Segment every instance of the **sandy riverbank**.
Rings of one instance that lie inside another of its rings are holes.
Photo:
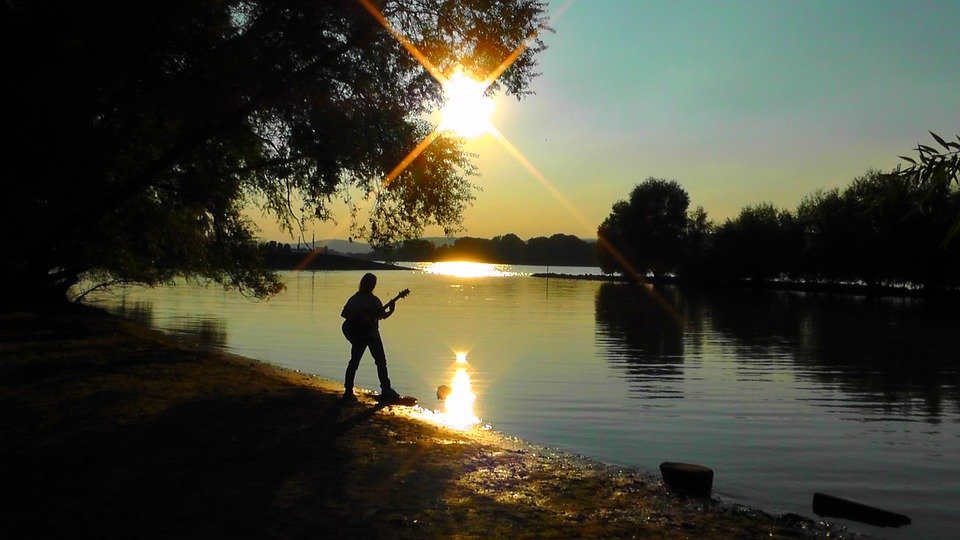
[[[837,536],[837,532],[795,515],[778,517],[726,503],[678,497],[665,490],[655,478],[532,446],[479,429],[464,434],[412,417],[408,408],[378,409],[369,397],[356,406],[339,406],[339,383],[200,348],[85,307],[54,314],[0,313],[0,481],[0,527],[8,538],[56,535],[75,537],[418,537],[662,537],[695,538]]]

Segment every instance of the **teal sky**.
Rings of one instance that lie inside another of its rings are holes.
[[[554,33],[543,36],[550,49],[540,56],[540,76],[532,82],[536,95],[521,100],[499,97],[493,123],[555,189],[546,187],[488,134],[470,142],[467,148],[479,154],[481,190],[465,218],[466,235],[488,237],[512,232],[524,238],[561,232],[591,238],[615,201],[626,197],[634,185],[650,176],[676,179],[715,222],[736,215],[743,206],[767,201],[793,210],[803,197],[819,188],[841,187],[871,168],[891,169],[917,142],[930,143],[927,129],[952,138],[960,129],[960,1],[703,1],[551,0]],[[345,213],[339,226],[318,223],[312,230],[318,238],[347,237]],[[267,221],[261,223],[264,238],[282,238]]]

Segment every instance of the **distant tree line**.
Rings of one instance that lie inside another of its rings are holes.
[[[427,240],[408,240],[397,245],[378,248],[369,256],[377,260],[396,261],[424,261],[469,260],[481,262],[512,264],[584,266],[595,266],[597,259],[596,243],[567,234],[555,234],[549,237],[535,237],[525,241],[511,233],[490,239],[467,237],[457,238],[453,244],[438,246]]]
[[[635,187],[628,200],[618,202],[598,229],[600,265],[604,272],[638,276],[675,276],[678,280],[713,283],[783,280],[828,284],[859,283],[869,287],[908,283],[922,286],[928,291],[960,286],[960,239],[954,238],[960,218],[960,191],[955,181],[919,182],[899,169],[891,172],[869,171],[842,189],[820,190],[804,198],[794,211],[763,203],[743,208],[739,214],[718,225],[709,221],[703,208],[689,209],[689,194],[675,181],[651,178]]]
[[[291,244],[287,243],[282,243],[274,241],[269,241],[260,244],[262,250],[266,253],[286,252],[290,252],[292,248]]]
[[[513,264],[590,266],[598,264],[605,273],[618,273],[638,279],[667,277],[681,281],[716,284],[782,281],[815,285],[862,285],[870,288],[911,284],[933,291],[960,287],[960,180],[960,135],[955,143],[933,135],[944,151],[918,144],[918,160],[902,157],[911,165],[886,172],[870,170],[841,189],[819,190],[803,198],[794,211],[765,202],[743,208],[738,215],[716,225],[701,206],[690,210],[690,196],[676,181],[650,178],[634,187],[627,199],[615,203],[609,216],[599,225],[597,242],[562,234],[523,240],[513,233],[488,239],[464,237],[441,247],[423,238],[379,247],[362,258],[389,261],[423,261],[466,260]],[[289,250],[289,245],[277,244],[266,248],[275,251]]]

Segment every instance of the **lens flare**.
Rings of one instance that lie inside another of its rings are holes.
[[[468,353],[464,352],[457,352],[455,353],[456,359],[456,363],[459,364],[466,364],[467,362],[466,358]]]
[[[444,92],[446,97],[446,104],[441,112],[442,118],[440,129],[453,131],[459,136],[467,138],[476,137],[488,132],[492,128],[491,119],[494,107],[494,103],[492,99],[484,95],[487,85],[468,76],[459,70],[443,83]]]

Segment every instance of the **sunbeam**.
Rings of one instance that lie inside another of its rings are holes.
[[[394,28],[378,9],[368,0],[357,0],[361,5],[426,69],[441,85],[446,85],[450,79],[443,74],[408,38]],[[539,31],[531,34],[516,48],[490,73],[479,84],[484,90],[514,63],[539,33]],[[446,126],[442,129],[439,127],[432,132],[392,170],[388,173],[383,182],[384,186],[388,186],[407,166],[431,144]],[[488,130],[494,128],[488,121],[483,129]],[[560,9],[564,10],[571,4],[569,2]]]
[[[357,0],[390,34],[441,84],[446,83],[446,78],[438,68],[408,39],[391,25],[382,14],[377,7],[372,4],[369,0]]]
[[[483,129],[491,134],[567,211],[585,226],[592,227],[584,215],[514,146],[506,138],[491,122],[485,122]],[[415,45],[392,26],[369,0],[357,0],[387,31],[391,33],[416,60],[442,85],[446,85],[450,79],[444,76],[439,70]],[[387,186],[446,129],[460,130],[442,123],[425,138],[384,178],[383,185]],[[485,89],[504,73],[522,54],[539,34],[539,30],[532,33],[519,45],[493,70],[477,85],[481,88]],[[603,238],[598,238],[599,244],[610,252],[623,268],[637,283],[647,284],[646,279],[619,251],[614,245]],[[682,327],[686,327],[686,322],[682,315],[671,304],[652,288],[646,288],[649,293],[678,323]],[[558,9],[549,20],[556,20],[574,1],[570,0]],[[472,120],[467,124],[478,124]]]
[[[499,143],[573,216],[584,226],[591,227],[590,223],[586,218],[531,162],[493,126],[490,132]],[[598,235],[598,244],[608,251],[620,263],[622,268],[638,283],[646,284],[647,280],[635,267],[630,261],[625,258],[615,246],[604,238]],[[685,319],[672,304],[660,295],[655,289],[647,288],[649,294],[681,327],[686,328],[686,323]]]
[[[440,134],[442,131],[439,126],[428,135],[405,157],[388,173],[383,182],[383,187],[389,186],[395,178],[401,174]]]

